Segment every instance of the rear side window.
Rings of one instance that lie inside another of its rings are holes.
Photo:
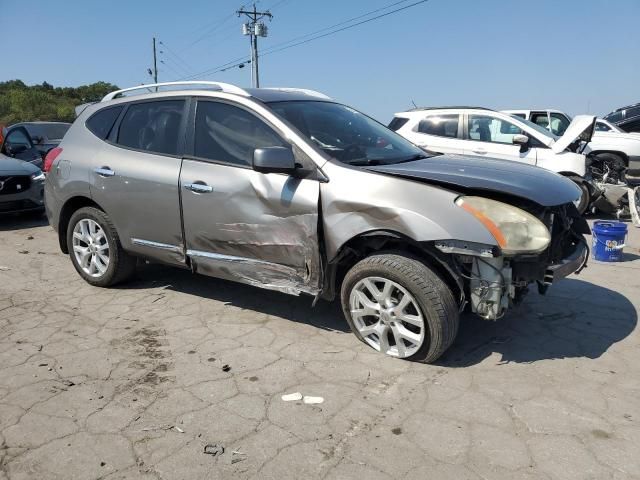
[[[407,123],[409,119],[407,118],[398,117],[394,117],[388,126],[388,128],[394,131],[398,130]]]
[[[116,120],[125,106],[119,106],[103,109],[95,113],[86,121],[86,125],[89,130],[100,139],[105,140],[108,136]]]
[[[549,129],[549,121],[546,111],[545,113],[533,114],[532,113],[531,120],[532,122],[546,129]]]
[[[179,133],[184,107],[184,100],[168,100],[134,104],[130,105],[125,114],[120,125],[117,143],[122,146],[148,152],[170,155],[176,155],[178,151],[178,143]]]
[[[200,101],[197,106],[195,132],[194,156],[201,158],[244,166],[252,166],[253,153],[256,148],[262,148],[287,145],[275,131],[262,120],[246,111],[237,107],[223,103]]]
[[[418,128],[418,132],[443,137],[457,138],[459,119],[459,114],[446,114],[444,115],[435,115],[429,116],[419,122]]]

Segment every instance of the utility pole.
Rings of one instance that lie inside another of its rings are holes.
[[[153,75],[154,83],[158,83],[158,75],[157,64],[156,43],[156,39],[157,38],[153,37]],[[157,92],[157,88],[156,86],[156,90]]]
[[[253,10],[238,10],[237,12],[238,16],[245,15],[249,18],[249,22],[243,24],[242,29],[243,35],[250,36],[252,73],[252,86],[255,88],[259,88],[260,84],[259,79],[258,56],[258,37],[266,37],[268,33],[267,26],[262,22],[260,22],[261,19],[267,17],[270,21],[273,16],[268,10],[263,12],[258,12],[255,3],[253,5]]]

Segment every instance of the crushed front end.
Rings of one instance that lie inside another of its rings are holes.
[[[447,256],[450,269],[458,276],[463,287],[465,299],[473,312],[485,319],[496,320],[503,316],[507,309],[519,303],[524,297],[533,283],[537,284],[539,293],[544,294],[551,284],[573,273],[578,273],[586,266],[589,250],[584,235],[591,233],[586,220],[579,215],[573,203],[550,207],[544,207],[526,202],[506,204],[487,199],[465,208],[484,223],[497,239],[500,247],[485,246],[457,240],[435,242],[434,247]],[[503,208],[504,212],[497,214],[489,210],[496,207]],[[480,197],[461,197],[463,209],[466,198],[475,199]]]

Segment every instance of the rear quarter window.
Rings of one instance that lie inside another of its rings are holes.
[[[178,150],[178,140],[185,100],[164,100],[133,104],[129,106],[120,124],[119,128],[117,144],[124,147],[147,152],[169,155],[176,155]]]
[[[390,123],[389,122],[388,128],[394,131],[398,130],[407,123],[409,119],[407,118],[398,117],[394,117]]]
[[[419,122],[417,132],[442,137],[457,138],[458,134],[459,116],[458,114],[446,114],[444,115],[432,115],[425,118]]]
[[[93,114],[86,122],[87,128],[95,135],[102,140],[105,140],[108,136],[116,120],[122,111],[124,107],[123,105],[103,109]]]

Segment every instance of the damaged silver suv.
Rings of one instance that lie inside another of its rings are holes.
[[[498,320],[508,308],[522,300],[530,284],[536,283],[541,294],[555,281],[584,267],[588,254],[584,236],[590,229],[573,204],[581,194],[573,182],[547,170],[513,162],[429,154],[370,118],[319,93],[300,89],[244,89],[216,82],[185,82],[139,87],[113,92],[81,113],[56,151],[47,158],[46,207],[50,223],[58,231],[61,250],[69,255],[76,270],[89,284],[104,287],[126,280],[134,273],[137,257],[190,269],[195,272],[296,295],[303,293],[330,300],[339,294],[345,317],[358,339],[390,356],[426,362],[434,362],[455,340],[460,314],[466,307],[487,320]]]

